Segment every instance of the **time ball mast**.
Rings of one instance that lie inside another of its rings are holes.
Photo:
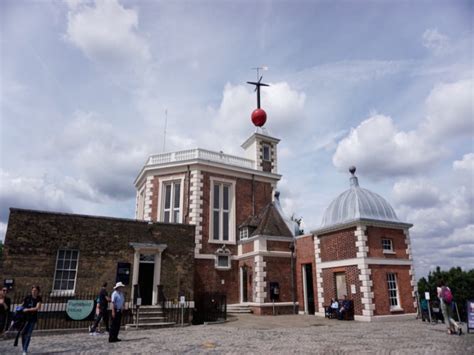
[[[267,117],[266,112],[262,109],[261,108],[260,101],[261,103],[260,96],[260,87],[262,86],[266,86],[268,87],[269,85],[261,82],[262,78],[262,75],[259,80],[256,82],[252,82],[248,81],[247,83],[253,85],[255,85],[255,90],[257,93],[257,109],[254,110],[251,115],[251,119],[253,123],[256,127],[261,127],[266,123],[266,119]]]

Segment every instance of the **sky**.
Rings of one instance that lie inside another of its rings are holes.
[[[266,133],[281,139],[278,149],[281,201],[286,214],[302,218],[306,233],[318,227],[328,203],[349,187],[348,167],[355,164],[360,185],[387,198],[401,221],[412,223],[411,236],[417,278],[425,275],[438,265],[445,269],[453,266],[474,269],[474,136],[473,1],[439,1],[151,1],[105,0],[101,1],[5,0],[0,2],[1,49],[0,154],[0,239],[4,239],[10,207],[27,208],[129,218],[134,218],[135,192],[133,181],[150,154],[197,147],[244,156],[240,146],[255,130],[249,117],[256,104],[255,94],[246,81],[256,79],[255,67],[269,67],[262,74],[270,87],[262,89],[262,107],[267,111]],[[168,118],[165,137],[165,110]]]

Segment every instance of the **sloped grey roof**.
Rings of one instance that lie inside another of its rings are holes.
[[[350,179],[351,187],[333,200],[326,210],[322,220],[321,228],[326,228],[358,220],[371,220],[400,223],[400,221],[391,205],[381,196],[373,192],[359,186],[357,177],[353,176]]]

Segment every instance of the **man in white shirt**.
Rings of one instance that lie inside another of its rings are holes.
[[[109,342],[118,342],[122,340],[118,338],[118,334],[120,330],[122,316],[123,308],[125,301],[125,299],[122,291],[125,286],[122,282],[117,282],[114,288],[111,299],[112,305],[112,323],[110,328],[109,337]]]

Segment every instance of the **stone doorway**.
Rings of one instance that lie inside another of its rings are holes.
[[[151,305],[153,300],[154,272],[155,267],[154,263],[155,255],[151,254],[149,255],[145,255],[141,254],[140,257],[139,271],[138,284],[142,301],[142,305]]]

